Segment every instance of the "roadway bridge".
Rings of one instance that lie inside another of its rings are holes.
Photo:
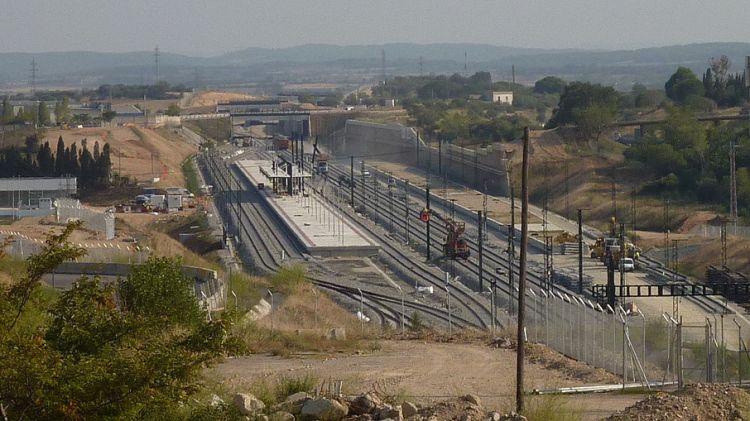
[[[711,122],[717,124],[723,121],[750,121],[750,114],[744,113],[746,114],[733,114],[729,115],[713,114],[696,116],[696,120],[702,122]],[[662,124],[666,122],[666,119],[648,119],[612,122],[609,127],[639,127],[643,128],[645,126]]]

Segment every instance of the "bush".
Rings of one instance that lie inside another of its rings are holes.
[[[678,188],[679,184],[679,179],[673,172],[667,175],[656,180],[644,183],[640,191],[645,194],[655,194],[673,192]]]
[[[294,265],[290,266],[284,266],[276,273],[271,278],[271,284],[273,291],[282,293],[283,294],[290,294],[294,292],[306,282],[306,272],[304,266],[300,265]]]

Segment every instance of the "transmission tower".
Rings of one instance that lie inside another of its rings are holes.
[[[464,70],[465,75],[468,76],[468,56],[466,50],[464,53],[465,57]]]
[[[155,69],[155,84],[158,84],[160,80],[159,58],[160,54],[159,48],[160,47],[156,46],[154,51]]]
[[[38,67],[35,58],[32,58],[30,70],[31,87],[31,91],[32,95],[34,95],[36,91],[36,83]]]
[[[423,74],[423,58],[421,55],[419,58],[419,75],[422,76]]]

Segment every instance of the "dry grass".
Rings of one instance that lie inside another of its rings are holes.
[[[701,239],[697,248],[680,256],[680,270],[690,275],[699,279],[705,279],[706,266],[711,264],[719,266],[721,263],[721,243],[720,239]],[[750,274],[750,261],[747,257],[750,252],[750,239],[729,237],[727,244],[727,266],[742,273]],[[681,243],[679,247],[683,247],[693,242]]]
[[[288,296],[275,295],[275,300],[283,300],[283,303],[276,307],[273,314],[256,321],[244,321],[235,328],[235,334],[246,346],[248,351],[255,353],[267,353],[286,356],[299,352],[309,352],[332,353],[379,349],[379,345],[370,339],[378,336],[379,331],[367,326],[362,331],[360,323],[354,316],[332,301],[328,296],[309,285],[302,285]],[[346,333],[346,339],[329,339],[325,337],[332,328],[343,328]],[[263,278],[255,278],[250,277],[246,288],[264,289]]]

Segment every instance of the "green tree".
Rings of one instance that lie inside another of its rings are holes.
[[[50,147],[49,142],[46,141],[42,147],[38,149],[36,161],[39,167],[40,175],[47,177],[51,177],[55,175],[55,160]]]
[[[559,94],[563,92],[563,90],[567,84],[567,82],[560,78],[553,76],[547,76],[535,82],[534,92],[542,94]]]
[[[182,110],[176,103],[170,103],[165,113],[166,115],[171,116],[178,116],[181,114]]]
[[[585,83],[581,82],[573,82],[565,87],[561,95],[557,108],[554,110],[553,115],[548,124],[549,128],[567,124],[576,124],[576,114],[580,114],[580,110],[595,106],[604,108],[607,114],[615,115],[619,94],[611,87],[605,87],[598,84]]]
[[[69,124],[72,117],[69,107],[69,99],[66,95],[62,100],[56,103],[54,113],[55,111],[56,120],[58,124]]]
[[[598,149],[599,140],[601,135],[608,125],[614,120],[615,114],[615,108],[604,104],[593,104],[586,107],[576,109],[574,112],[574,119],[579,131],[585,140],[594,142],[595,147]]]
[[[678,103],[685,103],[692,97],[699,97],[704,95],[704,88],[703,84],[689,68],[680,66],[677,70],[669,79],[665,85],[665,90],[667,97]]]
[[[40,101],[38,105],[38,111],[37,109],[38,117],[38,121],[39,125],[44,126],[48,126],[51,121],[50,111],[48,105],[44,101]]]
[[[104,111],[102,114],[102,120],[108,123],[110,123],[116,116],[117,115],[116,111],[108,110],[109,111]]]
[[[438,126],[443,137],[450,141],[466,138],[469,134],[470,122],[468,117],[460,113],[455,112],[453,113],[449,113],[439,121]]]
[[[0,285],[0,379],[0,401],[6,409],[9,419],[21,420],[98,419],[153,419],[177,412],[178,406],[190,404],[189,396],[200,387],[198,376],[203,366],[213,360],[227,349],[228,319],[210,322],[192,294],[192,281],[181,274],[179,260],[153,257],[134,271],[125,281],[104,285],[97,279],[82,278],[55,300],[41,300],[41,278],[62,262],[83,256],[84,251],[67,242],[76,225],[68,225],[62,234],[50,237],[41,252],[28,260],[26,275],[9,286]]]
[[[55,175],[59,177],[66,173],[66,164],[65,145],[62,137],[60,135],[56,146],[55,161]]]
[[[3,110],[2,117],[2,124],[9,124],[13,122],[15,116],[13,112],[13,108],[8,97],[3,98],[2,106]]]

